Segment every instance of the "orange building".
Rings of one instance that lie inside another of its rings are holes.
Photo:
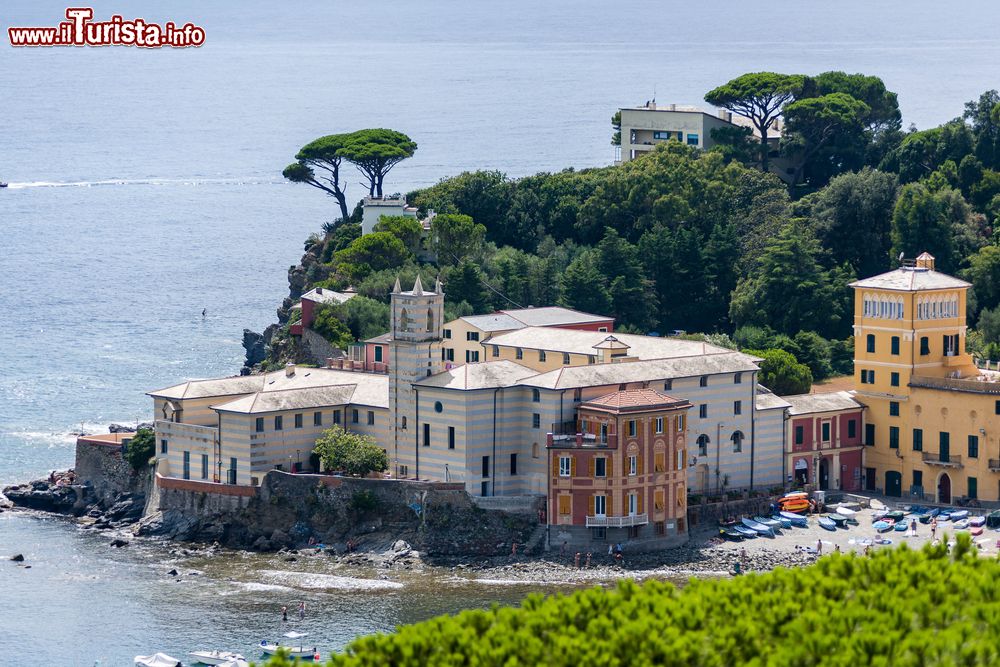
[[[647,388],[621,390],[581,403],[577,410],[577,433],[573,435],[549,435],[547,445],[550,462],[548,502],[549,541],[552,548],[567,543],[574,548],[599,549],[609,543],[629,542],[631,548],[657,548],[686,541],[686,433],[689,402]]]

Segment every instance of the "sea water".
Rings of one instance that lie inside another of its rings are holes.
[[[812,73],[835,69],[879,75],[899,96],[905,122],[928,128],[961,114],[963,103],[996,86],[998,6],[983,0],[944,11],[940,3],[848,1],[822,4],[777,0],[758,9],[722,0],[698,3],[511,0],[505,3],[431,2],[336,2],[290,7],[280,2],[201,3],[188,0],[157,6],[97,5],[94,15],[196,23],[206,30],[206,44],[198,49],[72,48],[16,49],[0,45],[0,179],[11,184],[0,192],[0,484],[29,479],[73,464],[73,433],[152,418],[147,391],[188,379],[236,373],[242,363],[241,330],[265,328],[287,291],[286,270],[300,259],[304,238],[337,215],[333,200],[308,186],[285,183],[279,174],[301,145],[320,135],[370,126],[403,130],[420,145],[415,157],[391,171],[385,190],[405,192],[468,169],[498,169],[516,177],[540,171],[607,165],[612,161],[610,117],[617,108],[646,102],[698,104],[706,91],[742,72],[764,70]],[[36,664],[126,664],[134,653],[248,645],[274,630],[275,606],[307,596],[318,644],[337,649],[356,633],[391,629],[396,623],[524,595],[465,585],[430,590],[411,580],[400,589],[309,586],[269,562],[252,562],[252,577],[223,558],[203,575],[167,578],[163,551],[138,543],[119,551],[108,548],[109,537],[79,530],[67,521],[0,514],[0,663],[28,664],[23,648],[30,645]],[[0,27],[55,25],[64,15],[65,3],[7,0],[0,11]],[[363,193],[359,175],[347,169],[348,197],[355,202]],[[18,568],[3,558],[23,551],[32,569]]]

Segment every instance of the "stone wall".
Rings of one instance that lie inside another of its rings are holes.
[[[140,473],[135,472],[122,456],[120,445],[104,444],[79,438],[77,442],[74,471],[76,475],[76,484],[82,485],[88,488],[88,501],[106,505],[114,501],[117,496],[124,493],[145,495],[150,483],[150,474],[144,471]]]
[[[707,524],[715,525],[719,519],[725,519],[729,517],[750,517],[756,515],[769,514],[770,506],[774,499],[766,496],[716,503],[706,503],[689,506],[687,514],[689,525],[693,528],[701,524]]]

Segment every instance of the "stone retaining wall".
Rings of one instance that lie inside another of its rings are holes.
[[[120,445],[88,440],[85,436],[77,439],[74,470],[76,475],[76,483],[87,487],[92,495],[90,499],[105,505],[113,501],[116,496],[123,493],[130,493],[144,495],[148,489],[150,476],[147,472],[136,473],[122,455]]]

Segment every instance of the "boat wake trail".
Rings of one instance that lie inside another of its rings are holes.
[[[140,185],[147,186],[180,185],[190,186],[209,185],[267,185],[283,183],[283,181],[275,179],[247,177],[241,178],[155,178],[133,179],[111,179],[88,181],[53,181],[11,182],[7,184],[7,188],[13,190],[19,189],[40,188],[82,187],[113,186]]]

